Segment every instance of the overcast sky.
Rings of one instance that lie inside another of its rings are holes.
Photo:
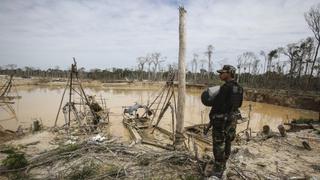
[[[158,52],[167,57],[166,63],[178,62],[178,6],[182,1],[187,11],[187,62],[191,61],[193,53],[198,53],[201,59],[205,58],[204,53],[208,44],[214,45],[214,69],[219,68],[221,63],[230,64],[236,64],[236,57],[246,51],[252,51],[258,53],[261,49],[266,51],[295,42],[312,35],[304,19],[304,13],[320,0],[190,0],[186,1],[168,0],[0,0],[0,66],[8,64],[16,64],[20,67],[29,66],[46,69],[51,67],[60,66],[63,70],[72,63],[72,57],[76,57],[79,65],[87,69],[96,68],[104,69],[114,67],[125,67],[132,68],[137,66],[136,58],[152,52]]]

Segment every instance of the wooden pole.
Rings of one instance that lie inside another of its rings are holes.
[[[70,76],[70,80],[69,89],[70,87],[69,92],[69,100],[68,109],[69,107],[68,112],[68,127],[70,127],[71,115],[71,110],[72,106],[71,108],[72,97],[72,93],[73,73],[74,66],[72,63],[71,67]]]
[[[186,46],[185,25],[185,18],[186,10],[181,5],[179,8],[179,53],[178,74],[178,103],[177,118],[176,129],[175,138],[175,142],[174,144],[178,147],[184,144],[184,138],[183,134],[184,126],[184,122],[185,102],[185,94],[186,89],[185,84],[185,56]]]

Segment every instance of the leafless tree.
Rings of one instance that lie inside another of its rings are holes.
[[[266,53],[262,50],[260,52],[261,57],[262,55],[264,59],[263,72],[264,74],[266,72],[267,58],[267,57]]]
[[[198,54],[194,53],[193,56],[193,58],[191,62],[193,77],[195,81],[196,79],[196,78],[198,67],[198,56],[199,58]]]
[[[278,51],[279,50],[275,49],[273,50],[272,50],[268,53],[267,58],[268,56],[267,63],[267,72],[270,72],[271,70],[272,64],[272,60],[276,58],[278,58]]]
[[[148,79],[150,82],[151,78],[151,65],[153,64],[153,60],[151,55],[148,54],[146,57],[146,62],[148,66]]]
[[[153,68],[153,72],[154,80],[158,79],[156,77],[157,71],[161,63],[163,63],[165,60],[165,58],[161,57],[161,53],[155,52],[156,53],[152,53],[151,57],[153,62],[154,67]]]
[[[313,54],[313,49],[314,49],[313,45],[313,41],[312,38],[308,38],[306,39],[301,41],[299,46],[299,50],[296,57],[297,57],[298,65],[298,78],[300,78],[303,68],[303,64],[310,59]]]
[[[247,79],[249,78],[248,75],[247,75],[242,78],[241,77],[241,71],[243,68],[243,73],[247,73],[247,68],[248,70],[248,74],[253,73],[254,70],[254,74],[256,74],[259,61],[258,57],[252,52],[244,52],[244,53],[239,56],[238,56],[237,60],[238,62],[237,66],[238,70],[238,81],[240,81],[240,78],[244,80],[241,81],[247,82],[249,80],[253,81],[251,80],[253,79]],[[253,67],[252,69],[250,68]]]
[[[207,70],[205,68],[205,63],[206,65],[208,61],[206,59],[202,59],[199,61],[200,67],[200,73],[201,79],[204,79],[205,75],[207,74]],[[207,77],[208,79],[208,76]]]
[[[212,64],[211,59],[212,61],[211,57],[212,59],[212,54],[214,47],[212,45],[208,45],[207,50],[208,51],[204,53],[208,56],[208,74],[212,72]]]
[[[286,48],[282,48],[282,47],[278,49],[279,53],[281,53],[285,55],[289,58],[290,65],[289,72],[290,77],[293,77],[296,71],[297,65],[297,61],[300,51],[300,46],[296,43],[290,43],[292,44],[288,44]]]
[[[318,51],[320,46],[320,4],[314,5],[316,6],[311,7],[309,11],[305,13],[305,20],[306,20],[309,27],[313,33],[316,40],[317,40],[317,44],[315,52],[312,63],[311,70],[308,83],[309,81],[310,83],[311,76],[312,78],[313,71],[316,61],[318,55]]]
[[[207,62],[207,60],[205,59],[201,59],[200,61],[200,65],[201,69],[205,69],[204,66]]]
[[[140,72],[140,80],[143,80],[144,66],[147,62],[147,58],[145,57],[139,57],[137,58],[138,68]]]
[[[240,71],[241,67],[242,69],[243,67],[245,74],[248,67],[248,73],[252,73],[251,70],[252,70],[251,67],[253,64],[253,62],[258,60],[258,57],[252,52],[246,52],[244,53],[238,57],[238,67],[240,68],[239,71]]]
[[[259,70],[258,67],[260,61],[261,60],[257,58],[253,60],[252,65],[252,73],[253,75],[257,75]]]
[[[7,67],[5,68],[12,70],[17,68],[17,65],[15,64],[9,64],[5,66]]]
[[[315,68],[317,71],[317,77],[320,78],[320,57],[318,57],[317,60],[317,66],[316,64]]]

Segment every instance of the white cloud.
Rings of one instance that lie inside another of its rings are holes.
[[[89,68],[132,67],[136,66],[136,57],[145,55],[150,52],[157,51],[168,57],[169,62],[177,61],[178,51],[178,9],[176,1],[164,1],[124,0],[120,1],[108,0],[49,1],[39,0],[2,0],[0,4],[0,65],[14,63],[20,66],[32,66],[46,68],[55,66],[66,67],[70,64],[73,56],[78,57],[79,65]],[[215,47],[214,56],[217,67],[220,60],[228,57],[228,63],[234,63],[236,56],[245,51],[251,51],[270,50],[312,35],[305,22],[303,15],[318,0],[270,0],[266,1],[256,0],[192,0],[184,2],[187,12],[187,59],[191,60],[193,52],[202,55],[209,43]]]

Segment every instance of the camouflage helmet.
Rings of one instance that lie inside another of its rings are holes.
[[[224,65],[223,68],[217,71],[219,73],[225,73],[223,72],[229,73],[233,75],[237,74],[236,73],[236,68],[230,65]]]

